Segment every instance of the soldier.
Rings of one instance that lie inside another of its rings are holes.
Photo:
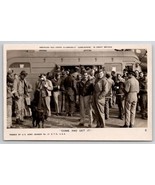
[[[93,88],[93,84],[91,80],[88,79],[88,74],[86,71],[83,76],[83,78],[77,85],[77,94],[79,95],[80,103],[80,122],[79,126],[84,126],[85,120],[85,112],[87,112],[89,117],[89,125],[87,126],[92,127],[93,118],[92,115],[92,104],[91,106],[92,100]]]
[[[128,76],[129,79],[126,81],[125,86],[126,97],[125,98],[125,125],[122,127],[133,127],[135,122],[136,107],[137,103],[137,93],[139,93],[139,83],[135,77],[134,75],[135,75],[133,71],[129,71]]]
[[[122,78],[124,78],[126,82],[128,79],[128,71],[125,67],[125,69],[123,69],[123,74]]]
[[[76,90],[77,92],[76,87],[76,83],[75,79],[74,79],[69,71],[68,70],[68,75],[65,79],[64,82],[63,86],[64,85],[65,92],[65,96],[66,112],[66,116],[73,116],[74,111],[75,107],[75,104]]]
[[[140,99],[141,111],[142,119],[147,119],[147,73],[144,73],[144,77],[139,79],[140,93],[139,91]],[[142,74],[141,75],[142,77]]]
[[[113,85],[112,90],[112,106],[115,106],[116,102],[116,92]],[[111,78],[114,82],[114,85],[117,79],[116,73],[117,72],[113,71],[111,73]]]
[[[13,88],[13,84],[14,80],[10,75],[8,71],[7,76],[7,128],[12,128],[12,105],[14,93],[15,92]]]
[[[61,77],[60,79],[61,75],[60,73],[56,73],[54,78],[52,79],[53,89],[53,95],[55,104],[56,114],[57,116],[60,115],[61,111],[62,98],[61,85]]]
[[[19,124],[23,122],[24,122],[25,110],[25,97],[26,99],[28,92],[29,94],[29,84],[26,79],[25,79],[28,74],[24,71],[21,71],[20,76],[19,74],[19,78],[15,79],[14,82],[14,87],[16,99],[16,106],[17,104],[16,110],[17,108],[16,113],[16,123]]]
[[[105,97],[108,92],[108,82],[105,77],[105,73],[101,68],[98,72],[98,76],[95,82],[93,96],[93,106],[95,113],[95,119],[97,123],[96,129],[97,128],[101,128],[105,127],[105,116],[104,111],[105,101]]]
[[[124,116],[124,112],[125,96],[125,79],[121,77],[121,74],[117,74],[117,80],[115,84],[116,94],[116,101],[118,105],[119,111],[119,119],[123,120]]]
[[[105,119],[109,119],[109,105],[111,101],[110,101],[112,98],[112,88],[114,85],[114,81],[110,78],[110,74],[107,73],[106,76],[108,83],[108,93],[106,94],[105,103]]]

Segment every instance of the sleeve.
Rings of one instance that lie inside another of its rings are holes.
[[[18,92],[18,83],[19,81],[15,79],[13,84],[13,88],[15,92],[15,95],[18,96],[19,95]]]
[[[73,82],[73,88],[77,96],[78,93],[78,90],[76,81],[73,79],[72,84]]]
[[[128,93],[130,89],[130,82],[128,81],[126,81],[125,86],[125,92],[127,92]]]
[[[53,90],[53,86],[51,81],[49,79],[48,81],[48,85],[47,90],[52,91]]]

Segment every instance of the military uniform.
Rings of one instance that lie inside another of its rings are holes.
[[[85,110],[86,112],[87,114],[88,112],[89,120],[89,126],[92,126],[93,118],[92,111],[93,113],[92,108],[92,101],[93,87],[94,89],[92,81],[88,80],[86,81],[82,80],[82,81],[77,83],[77,88],[78,92],[76,93],[79,95],[80,99],[80,118],[81,116],[80,123],[81,125],[84,124],[85,120]]]
[[[104,111],[105,103],[105,96],[108,92],[108,82],[105,77],[104,77],[100,79],[96,79],[94,87],[93,100],[93,106],[95,113],[95,119],[97,122],[97,127],[105,127],[105,115]]]
[[[145,119],[147,118],[147,79],[141,78],[143,79],[139,79],[140,91],[139,93],[140,97],[140,103],[142,118]]]
[[[110,78],[107,79],[108,83],[108,93],[106,94],[105,101],[105,119],[109,119],[109,104],[111,103],[112,99],[112,88],[114,84],[114,81]]]
[[[76,92],[77,92],[75,79],[70,75],[66,77],[64,81],[64,82],[63,86],[64,84],[65,94],[65,98],[66,110],[66,114],[72,116],[73,112],[74,114],[75,104],[75,100]]]
[[[125,82],[124,84],[125,80],[123,78],[121,81],[117,81],[115,84],[116,94],[116,101],[118,105],[119,112],[119,116],[117,116],[121,119],[125,118],[124,117],[124,111],[125,97],[125,91],[124,90],[125,86]]]
[[[16,106],[17,104],[16,111],[16,120],[17,122],[25,120],[24,119],[26,106],[25,105],[25,98],[27,97],[28,89],[29,86],[27,81],[25,79],[23,80],[19,78],[20,79],[15,79],[14,82],[14,89],[16,93],[16,97],[18,97],[18,99],[16,101]]]
[[[62,96],[61,85],[61,79],[58,79],[58,81],[55,77],[53,80],[52,78],[53,90],[53,94],[55,105],[56,112],[58,115],[61,111]]]
[[[134,126],[135,120],[136,109],[137,101],[137,94],[139,91],[139,83],[135,77],[133,76],[127,80],[125,84],[126,97],[125,98],[125,124],[127,127],[131,127]]]

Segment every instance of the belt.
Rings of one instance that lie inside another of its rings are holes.
[[[131,93],[139,93],[136,91],[130,91],[132,92],[128,92]]]

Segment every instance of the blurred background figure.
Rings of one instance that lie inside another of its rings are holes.
[[[109,105],[111,101],[112,97],[112,88],[114,85],[114,81],[110,78],[110,74],[108,73],[107,72],[106,76],[108,83],[108,92],[105,97],[105,119],[109,119]]]
[[[65,96],[66,110],[66,116],[73,116],[73,114],[75,110],[75,104],[76,90],[77,92],[76,87],[76,83],[75,79],[74,79],[69,71],[68,72],[67,71],[68,75],[65,79],[64,82],[63,86],[64,85],[65,92]]]
[[[148,82],[147,77],[147,73],[142,73],[140,74],[141,78],[139,79],[140,93],[139,91],[140,99],[140,103],[141,111],[142,119],[147,119],[147,103],[148,105],[147,101],[148,103],[147,88],[147,80]]]
[[[53,94],[55,105],[55,109],[57,117],[59,115],[61,115],[61,110],[62,98],[61,83],[61,73],[59,72],[57,73],[56,73],[54,78],[52,79],[53,89]]]
[[[12,71],[8,71],[7,76],[7,95],[6,99],[7,103],[7,128],[12,128],[12,113],[13,97],[15,92],[13,87],[14,79],[12,75]]]
[[[124,116],[124,111],[125,113],[124,109],[125,103],[125,78],[124,80],[121,76],[121,74],[117,74],[117,80],[115,84],[116,94],[116,102],[118,106],[119,112],[118,118],[122,120],[123,120]]]
[[[112,107],[114,107],[116,103],[116,89],[115,91],[114,86],[112,86]],[[114,82],[114,84],[115,84],[117,80],[117,76],[115,71],[112,71],[111,74],[111,78]]]

